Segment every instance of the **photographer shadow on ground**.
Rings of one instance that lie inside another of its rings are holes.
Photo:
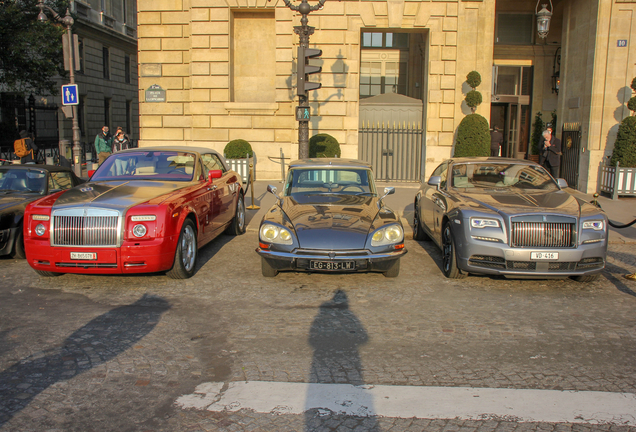
[[[331,299],[321,305],[310,329],[309,342],[313,349],[313,356],[309,378],[309,383],[328,384],[349,384],[355,386],[364,386],[363,369],[358,348],[368,342],[369,338],[363,325],[350,309],[346,292],[338,289]],[[333,430],[334,425],[340,423],[353,430],[359,428],[369,431],[379,432],[378,419],[373,415],[374,411],[372,396],[367,393],[354,401],[346,400],[338,401],[343,408],[341,414],[321,405],[323,386],[310,384],[306,398],[305,431]],[[342,413],[353,410],[357,414],[351,415]]]

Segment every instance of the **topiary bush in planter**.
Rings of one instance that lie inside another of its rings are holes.
[[[620,168],[636,167],[636,117],[632,116],[628,116],[622,121],[619,127],[610,163],[613,167],[620,163]]]
[[[224,150],[224,154],[227,159],[242,159],[246,158],[246,155],[253,156],[253,151],[251,147],[250,143],[242,139],[236,139],[231,141],[226,145]]]
[[[476,71],[472,71],[467,74],[466,83],[473,89],[466,94],[465,101],[468,107],[470,107],[472,113],[474,113],[476,109],[482,102],[482,96],[480,92],[475,89],[481,84],[481,78],[480,74]]]
[[[453,157],[477,157],[482,156],[486,157],[490,155],[490,137],[488,121],[482,116],[478,114],[470,114],[463,119],[458,127],[456,143]]]
[[[341,156],[341,150],[338,142],[332,135],[321,133],[311,137],[309,141],[309,158],[332,158]]]

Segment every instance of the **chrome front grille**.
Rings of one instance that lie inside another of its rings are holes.
[[[511,233],[511,247],[530,247],[553,248],[568,248],[574,246],[575,232],[575,223],[551,222],[513,222]]]
[[[64,209],[53,212],[52,225],[52,245],[57,246],[113,247],[117,247],[119,243],[121,229],[120,228],[120,213],[114,210],[104,209],[90,209],[78,208],[76,209]]]

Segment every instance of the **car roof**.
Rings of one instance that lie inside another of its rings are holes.
[[[368,163],[360,160],[335,158],[312,158],[308,159],[302,159],[294,161],[289,164],[289,169],[296,168],[357,168],[370,169],[373,167]]]
[[[493,163],[512,163],[516,164],[539,165],[531,160],[511,158],[497,157],[460,157],[458,158],[452,158],[448,160],[454,163],[488,162]]]
[[[9,165],[4,165],[0,166],[0,168],[4,168],[22,170],[30,170],[34,169],[45,170],[51,172],[72,172],[74,171],[70,168],[59,166],[52,165],[34,164],[13,164]]]
[[[151,146],[147,147],[141,147],[123,150],[116,153],[123,153],[143,151],[169,151],[186,152],[202,154],[207,153],[214,153],[220,155],[216,150],[209,148],[204,147],[184,146]]]

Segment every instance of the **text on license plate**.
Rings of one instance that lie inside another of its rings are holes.
[[[559,253],[557,252],[531,252],[530,259],[533,260],[555,260],[559,258]]]
[[[355,270],[355,261],[340,261],[336,262],[332,261],[315,261],[311,260],[310,263],[310,269],[321,270],[328,270],[332,271],[343,270]]]
[[[70,257],[71,259],[80,260],[96,260],[97,258],[97,254],[95,253],[79,252],[72,252],[70,253]]]

